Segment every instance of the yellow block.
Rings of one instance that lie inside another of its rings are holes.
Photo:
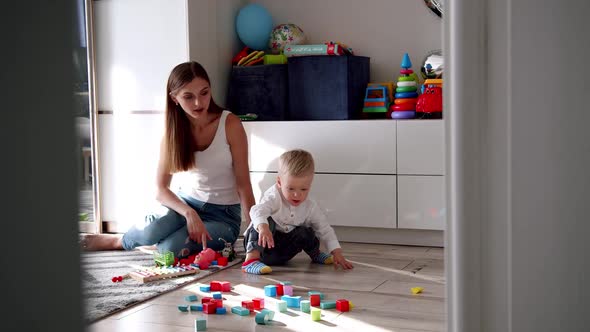
[[[412,294],[416,295],[417,294],[422,293],[423,290],[425,290],[421,287],[415,287],[411,288],[411,290]]]
[[[314,321],[320,321],[321,319],[321,309],[316,308],[312,307],[311,308],[311,319]]]

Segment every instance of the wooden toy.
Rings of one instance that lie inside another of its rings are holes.
[[[271,297],[275,297],[277,294],[277,289],[276,285],[268,285],[264,287],[265,295],[266,296]]]
[[[230,292],[231,290],[231,283],[226,281],[222,281],[221,283],[220,281],[220,291],[225,292]]]
[[[185,299],[186,301],[191,302],[197,301],[198,299],[196,295],[188,295],[190,296],[186,296]]]
[[[250,310],[254,310],[254,302],[252,301],[245,300],[247,301],[242,301],[242,307],[246,308]]]
[[[336,301],[322,301],[320,304],[320,308],[323,309],[332,309],[336,308]]]
[[[292,285],[292,282],[288,281],[283,281],[279,283],[284,286],[287,285]]]
[[[283,286],[282,284],[276,284],[276,296],[280,296],[284,295]]]
[[[336,309],[341,312],[346,312],[350,310],[349,305],[349,301],[344,299],[340,299],[336,301]]]
[[[302,300],[301,302],[300,300],[300,309],[301,311],[306,313],[310,313],[310,301],[306,300]]]
[[[203,306],[201,305],[190,305],[189,307],[191,312],[194,311],[203,311]]]
[[[269,318],[269,314],[265,312],[260,312],[256,314],[255,319],[256,323],[261,325],[265,325],[270,319]]]
[[[217,291],[218,292],[212,292],[212,295],[213,299],[222,299],[222,295],[221,292]]]
[[[220,281],[211,281],[210,284],[210,290],[211,292],[216,291],[221,291],[221,286]]]
[[[254,305],[254,310],[259,310],[264,308],[264,299],[262,298],[253,298],[252,301]]]
[[[216,312],[217,307],[216,303],[212,302],[208,302],[203,304],[203,312],[207,314],[215,314]]]
[[[321,319],[321,310],[317,308],[312,308],[310,309],[311,315],[311,319],[314,321],[320,321]]]
[[[421,287],[412,287],[411,290],[412,294],[416,295],[417,294],[422,293],[423,290],[425,290]]]
[[[206,326],[206,319],[201,318],[197,318],[195,321],[195,331],[206,331],[207,327]]]
[[[316,291],[309,291],[308,294],[310,296],[315,294],[319,295],[321,300],[325,299],[324,298],[324,294],[320,292]]]
[[[154,267],[147,267],[136,270],[129,273],[130,277],[142,283],[158,280],[188,275],[199,273],[199,269],[198,269],[193,265],[183,265],[175,267],[170,266]]]
[[[226,266],[228,263],[228,259],[229,258],[221,256],[223,257],[221,257],[217,258],[217,264],[220,266]]]
[[[317,307],[320,306],[320,301],[321,299],[319,294],[311,294],[309,297],[309,299],[311,306]]]
[[[210,292],[210,286],[201,286],[199,287],[200,291],[205,292]]]
[[[294,296],[293,295],[293,287],[290,285],[283,285],[283,291],[284,295]]]
[[[212,301],[214,299],[211,297],[203,297],[201,301],[202,304],[204,304]]]
[[[214,299],[209,302],[211,303],[215,303],[217,308],[222,307],[223,307],[223,300],[221,299]]]
[[[276,306],[278,311],[281,312],[286,312],[287,310],[287,302],[283,300],[280,300],[276,302]]]
[[[297,308],[301,307],[300,306],[300,302],[301,298],[300,296],[295,296],[283,295],[280,299],[286,302],[288,307]]]
[[[260,311],[260,312],[264,312],[268,314],[269,318],[269,320],[273,320],[274,318],[275,312],[269,309],[262,308]]]
[[[216,314],[226,314],[227,311],[225,307],[220,307],[216,308]]]
[[[187,305],[178,305],[178,309],[183,312],[188,312],[189,310],[189,306]]]
[[[238,306],[235,306],[231,308],[231,312],[238,315],[243,316],[247,316],[250,314],[250,310],[246,308]]]

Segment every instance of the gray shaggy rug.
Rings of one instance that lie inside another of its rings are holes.
[[[121,282],[114,283],[111,279],[116,276],[122,276],[134,270],[139,266],[154,266],[154,260],[152,255],[138,250],[132,251],[108,251],[84,252],[81,257],[83,294],[85,307],[85,319],[88,324],[99,319],[172,290],[208,276],[218,271],[229,267],[241,262],[243,257],[238,251],[238,257],[224,267],[217,267],[213,266],[196,274],[150,282],[143,284],[131,278],[126,278]]]

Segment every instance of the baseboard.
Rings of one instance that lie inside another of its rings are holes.
[[[363,227],[333,226],[338,237],[339,241],[346,242],[385,244],[408,245],[421,246],[444,247],[444,232],[437,230],[424,230],[402,229],[369,228]]]

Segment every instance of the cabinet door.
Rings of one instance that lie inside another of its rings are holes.
[[[397,121],[397,173],[407,175],[444,175],[444,122],[441,120],[415,120],[413,121]]]
[[[294,148],[304,149],[313,154],[316,164],[316,172],[337,173],[362,173],[395,174],[396,170],[395,150],[396,130],[395,121],[296,121],[274,122],[244,122],[249,142],[250,160],[250,171],[277,171],[277,160],[281,153]]]
[[[397,177],[398,185],[398,228],[415,229],[444,230],[445,226],[445,219],[444,180],[444,176],[400,176]]]
[[[337,226],[371,227],[384,228],[396,228],[396,177],[392,175],[351,175],[329,174],[316,174],[310,195],[314,197],[327,214],[329,224]],[[251,179],[256,199],[258,201],[261,193],[276,182],[276,173],[251,172]]]

